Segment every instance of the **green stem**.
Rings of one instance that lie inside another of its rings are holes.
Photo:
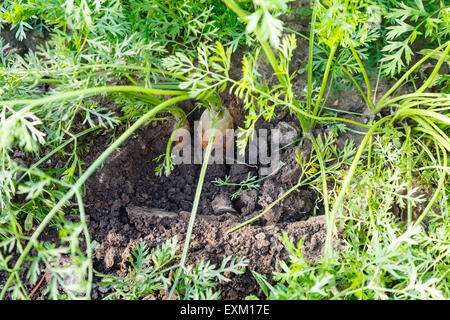
[[[174,21],[172,23],[176,24],[174,25],[180,24],[180,17],[175,14],[174,11],[175,10],[172,10],[165,5],[159,1],[152,1],[153,5],[154,5],[161,8],[161,9],[171,16]]]
[[[446,42],[448,43],[447,47],[444,51],[433,70],[431,74],[422,86],[415,92],[420,93],[421,93],[426,89],[429,87],[439,71],[439,70],[446,59],[450,49],[450,42]]]
[[[92,285],[93,277],[93,270],[92,249],[91,240],[89,230],[86,219],[84,204],[82,196],[80,190],[76,190],[76,196],[78,203],[80,214],[80,220],[83,227],[83,231],[85,235],[86,246],[87,258],[89,262],[88,271],[86,298],[90,300],[91,294]]]
[[[178,270],[168,298],[170,300],[172,296],[176,289],[177,285],[185,264],[189,248],[190,241],[195,221],[199,203],[208,164],[212,149],[214,138],[215,129],[217,122],[218,115],[216,112],[212,121],[210,135],[207,147],[205,151],[205,155],[202,166],[196,191],[195,196],[188,227],[182,254]]]
[[[443,101],[450,99],[450,95],[446,94],[438,93],[432,93],[426,92],[424,93],[415,93],[405,94],[385,101],[379,104],[377,104],[377,108],[376,111],[378,112],[383,108],[386,106],[391,105],[395,105],[395,102],[400,101],[405,101],[409,99],[418,101],[420,102],[414,102],[417,104],[421,104],[428,103],[436,101],[440,101],[437,99],[444,99]],[[431,98],[428,100],[424,100],[420,101],[420,99],[424,99],[425,98]],[[448,96],[449,98],[445,97]]]
[[[92,65],[88,65],[82,66],[78,69],[85,69],[104,68],[125,69],[135,70],[142,71],[145,73],[149,73],[149,71],[153,71],[155,72],[164,74],[172,78],[178,78],[182,80],[187,80],[186,76],[176,74],[162,69],[158,69],[146,66],[146,67],[141,66],[129,65],[107,64],[96,64]]]
[[[354,57],[358,64],[363,75],[364,80],[366,84],[367,90],[367,98],[366,102],[367,102],[370,109],[373,113],[374,107],[371,97],[371,89],[370,82],[367,75],[366,71],[363,64],[358,55],[353,45],[350,42],[350,48]]]
[[[46,83],[55,84],[59,84],[63,83],[63,81],[56,79],[48,79],[42,78],[37,81],[40,83]]]
[[[153,95],[153,94],[162,95],[174,95],[178,96],[182,95],[186,95],[186,92],[178,90],[166,90],[134,86],[119,86],[106,86],[83,89],[53,95],[38,99],[20,99],[16,100],[0,101],[0,105],[10,106],[17,105],[28,105],[27,110],[28,111],[35,106],[72,98],[89,96],[96,95],[104,93],[119,92],[140,92]],[[18,112],[20,112],[24,109],[22,109]]]
[[[321,103],[322,98],[325,91],[326,85],[328,81],[329,71],[330,73],[332,61],[334,57],[335,53],[337,49],[337,45],[334,45],[331,49],[326,66],[326,67],[322,81],[321,87],[312,114],[317,117]],[[314,127],[314,121],[312,127]]]
[[[314,44],[310,37],[308,37],[290,28],[284,27],[288,31],[296,34],[309,41],[309,46],[308,71],[308,75],[307,90],[308,94],[307,99],[307,109],[310,110],[312,109],[311,103],[312,91],[312,76],[313,68],[312,70],[313,64],[312,62],[313,58],[313,45],[323,51],[327,50],[318,44]],[[370,104],[365,94],[359,85],[354,78],[349,72],[346,67],[342,65],[339,61],[336,61],[337,65],[343,69],[343,70],[352,81],[359,91],[368,105]],[[314,12],[313,13],[312,23],[315,21]],[[312,39],[314,39],[314,35],[311,30],[312,35]],[[379,72],[379,77],[381,74]],[[313,27],[311,24],[311,28]]]
[[[317,15],[317,12],[318,0],[315,0],[313,7],[312,17],[310,27],[309,47],[308,56],[308,62],[307,95],[307,110],[311,111],[312,109],[312,93],[313,71],[313,62],[314,40],[314,33],[315,23]]]
[[[30,171],[37,167],[48,159],[73,141],[82,136],[93,131],[97,130],[101,128],[100,124],[99,126],[92,127],[72,136],[69,140],[66,141],[62,144],[57,147],[40,159],[29,168]],[[26,175],[26,173],[24,173],[20,178],[16,180],[16,184],[20,182]]]
[[[229,233],[233,232],[257,220],[262,217],[278,203],[295,190],[303,184],[303,182],[298,183],[288,190],[281,196],[267,207],[259,214],[236,226],[228,230],[228,234]]]
[[[172,161],[171,157],[172,143],[178,131],[186,122],[185,117],[180,119],[179,119],[174,130],[173,131],[170,136],[166,148],[166,153],[164,161],[165,163],[165,174],[167,177],[171,173],[170,169],[171,161]]]
[[[412,158],[409,153],[411,149],[411,130],[409,126],[408,125],[404,125],[404,129],[406,133],[405,143],[407,147],[405,156],[406,156],[407,167],[408,189],[408,193],[410,193],[412,189]],[[408,198],[407,203],[407,224],[409,225],[412,221],[412,203],[411,199]]]
[[[282,86],[287,87],[287,81],[283,76],[276,58],[270,46],[267,42],[262,40],[259,34],[258,29],[256,32],[257,38],[261,45],[265,54],[269,61],[279,81]],[[297,116],[299,120],[302,131],[306,134],[311,128],[310,123],[304,115],[297,113]],[[295,107],[299,109],[300,105],[294,96],[292,102]]]
[[[234,12],[242,19],[246,18],[250,13],[249,13],[241,8],[234,0],[222,0],[227,6],[229,8]]]
[[[318,114],[322,114],[322,111],[325,107],[329,98],[331,92],[333,88],[334,76],[332,73],[329,81],[330,85],[329,83],[327,94],[326,94],[324,99],[322,99],[322,102],[318,112]]]
[[[0,300],[3,298],[14,276],[19,270],[20,267],[39,236],[53,217],[74,195],[83,185],[86,181],[95,171],[109,156],[113,152],[137,130],[141,126],[158,113],[163,111],[170,105],[180,101],[191,99],[189,96],[179,96],[168,100],[155,107],[140,118],[129,128],[113,143],[99,156],[77,181],[72,187],[58,202],[46,216],[30,238],[26,246],[14,266],[13,270],[5,284],[0,294]],[[56,101],[55,97],[50,97],[46,98],[35,100],[34,106],[38,104],[36,101],[40,101],[42,103],[47,103],[49,99]],[[87,89],[78,91],[86,92]],[[60,98],[65,95],[58,95]],[[29,102],[29,100],[21,100],[24,101]],[[97,89],[96,93],[99,93]]]
[[[360,86],[354,78],[347,69],[347,68],[343,66],[342,68],[344,72],[352,81],[360,93],[366,103],[370,106],[370,103],[366,95]]]
[[[141,85],[133,79],[129,74],[125,74],[125,77],[136,86],[137,86]]]
[[[333,229],[334,225],[332,225],[332,221],[329,210],[328,197],[327,183],[326,178],[325,167],[321,151],[317,143],[316,139],[312,138],[311,137],[311,141],[313,144],[314,149],[316,149],[316,152],[320,167],[322,183],[323,202],[324,206],[327,225],[327,231]],[[325,248],[332,246],[332,243],[328,237],[326,239]],[[324,250],[327,251],[327,249]]]
[[[154,95],[148,95],[135,92],[125,92],[124,94],[132,97],[140,101],[143,101],[151,104],[156,105],[162,102],[164,100],[155,97]]]

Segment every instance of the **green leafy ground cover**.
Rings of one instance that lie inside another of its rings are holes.
[[[186,240],[181,255],[177,255],[176,241],[169,240],[161,247],[150,250],[142,243],[133,251],[129,278],[120,278],[104,275],[103,285],[114,290],[107,298],[138,299],[162,289],[185,299],[220,298],[220,293],[214,289],[218,281],[226,281],[225,273],[242,273],[248,261],[227,256],[219,267],[203,261],[193,266],[186,266],[189,243],[217,123],[224,114],[219,92],[226,92],[243,100],[247,118],[237,145],[244,149],[257,121],[274,119],[275,106],[286,109],[298,119],[303,138],[312,141],[313,149],[309,158],[297,154],[303,173],[292,190],[301,186],[317,190],[323,204],[327,226],[327,233],[324,256],[320,262],[306,261],[301,252],[302,242],[295,243],[285,234],[280,236],[291,258],[281,263],[281,271],[273,274],[275,283],[268,281],[267,276],[252,272],[268,299],[447,299],[449,295],[450,228],[448,175],[450,83],[448,70],[450,62],[450,7],[443,1],[334,0],[314,1],[294,10],[289,0],[224,1],[74,0],[5,0],[0,6],[1,28],[14,31],[17,40],[24,40],[31,31],[47,33],[49,38],[36,49],[20,57],[0,38],[0,166],[0,271],[5,278],[0,284],[0,298],[29,299],[31,295],[23,284],[37,285],[45,269],[54,276],[44,293],[54,299],[90,298],[93,278],[92,247],[84,213],[83,187],[88,177],[128,138],[141,126],[157,120],[158,113],[170,112],[183,124],[187,116],[176,104],[181,101],[195,99],[212,114],[211,132],[193,206]],[[362,123],[328,113],[325,108],[329,95],[352,86],[358,90],[370,111],[370,122]],[[125,130],[88,168],[84,169],[77,140],[82,136],[119,129]],[[315,135],[314,128],[330,124],[338,131],[348,124],[359,126],[367,132],[359,146],[337,147],[335,134]],[[307,15],[311,20],[309,33],[297,34],[283,28],[282,15]],[[305,37],[309,44],[308,62],[303,69],[292,71],[289,65],[296,51],[296,37]],[[232,53],[244,46],[250,49],[243,55],[241,79],[233,79],[229,73],[233,64]],[[257,73],[260,60],[268,61],[279,83],[271,85]],[[119,117],[90,98],[106,94],[121,109],[123,116]],[[64,170],[54,173],[42,164],[57,152],[65,159]],[[39,241],[39,236],[47,226],[57,227],[60,238],[59,244]],[[308,76],[304,92],[297,92],[292,85],[293,78],[304,73]],[[36,160],[30,167],[17,162],[13,155],[20,150]],[[164,159],[163,174],[172,168],[169,143]],[[392,84],[379,98],[378,84],[388,78]],[[80,118],[90,129],[75,133],[71,130]],[[69,213],[80,215],[80,222],[72,222],[64,217]],[[338,235],[344,242],[338,250],[331,245]],[[57,263],[64,255],[70,263]],[[52,151],[43,156],[43,147]],[[67,275],[77,279],[68,283]],[[73,145],[71,154],[64,148]],[[23,270],[25,260],[31,267]]]

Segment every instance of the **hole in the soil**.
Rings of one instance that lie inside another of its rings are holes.
[[[129,220],[127,212],[125,207],[121,207],[119,210],[119,218],[120,222],[124,224],[128,224],[129,222]]]

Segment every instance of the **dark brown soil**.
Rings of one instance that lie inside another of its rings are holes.
[[[124,276],[128,271],[128,261],[130,250],[137,241],[145,240],[153,247],[176,235],[181,246],[187,228],[201,165],[177,165],[168,177],[155,175],[154,169],[158,165],[153,159],[164,153],[172,125],[171,121],[165,120],[143,128],[134,137],[123,144],[87,182],[85,200],[86,212],[89,217],[89,227],[92,238],[101,245],[95,253],[95,269],[103,273],[112,273]],[[262,273],[268,274],[277,269],[280,259],[286,258],[286,253],[277,237],[283,229],[296,239],[305,236],[305,256],[314,260],[321,256],[325,231],[324,221],[319,217],[310,218],[317,197],[312,191],[299,189],[287,197],[257,222],[230,234],[227,230],[258,213],[296,183],[300,174],[300,169],[295,159],[294,147],[282,150],[281,160],[287,164],[277,173],[264,181],[259,189],[245,192],[232,202],[232,211],[215,215],[213,205],[218,197],[229,196],[238,187],[220,187],[210,183],[214,179],[229,175],[232,182],[240,182],[251,172],[258,176],[258,167],[241,164],[213,164],[208,167],[201,197],[198,214],[192,237],[188,264],[203,259],[208,260],[219,264],[224,256],[232,255],[251,259],[249,269]],[[223,298],[232,299],[243,298],[251,294],[258,294],[258,285],[248,271],[245,275],[234,277],[232,282],[222,286]],[[174,217],[157,218],[131,214],[136,207],[149,210],[155,208],[177,213]],[[97,137],[86,160],[89,165],[105,148],[106,137]],[[93,297],[101,298],[102,293],[96,292]]]
[[[23,56],[30,51],[35,51],[38,46],[43,44],[48,38],[48,32],[43,28],[42,33],[32,30],[25,33],[27,34],[26,38],[20,41],[15,36],[17,30],[11,30],[8,25],[4,24],[0,32],[0,38],[3,39],[4,43],[9,45],[5,53],[4,51],[5,56],[9,55],[18,54]]]

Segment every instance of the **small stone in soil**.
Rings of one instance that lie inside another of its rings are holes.
[[[255,190],[248,190],[250,191],[243,192],[240,196],[238,200],[238,203],[242,206],[241,210],[241,214],[244,215],[252,214],[255,209],[257,200],[258,192]]]
[[[126,209],[127,213],[131,220],[147,217],[168,218],[174,218],[178,217],[178,213],[163,210],[154,208],[150,208],[133,206],[128,206]]]
[[[279,142],[281,147],[291,144],[294,140],[298,138],[298,133],[296,128],[292,125],[286,122],[281,121],[278,124],[275,128],[280,130]]]
[[[235,209],[233,208],[232,203],[230,199],[226,194],[221,193],[216,196],[212,202],[212,207],[215,214],[220,215],[218,214],[231,213],[237,213]]]
[[[259,233],[254,237],[258,240],[264,240],[266,237],[265,233],[261,232],[262,233]]]

